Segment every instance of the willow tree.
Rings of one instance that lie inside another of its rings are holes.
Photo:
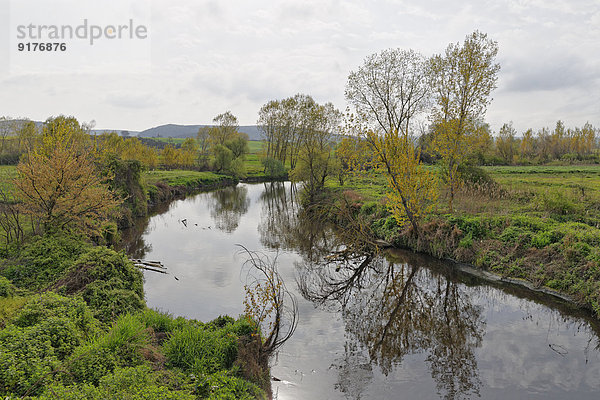
[[[491,101],[490,94],[496,88],[497,76],[500,66],[495,60],[498,50],[498,45],[484,34],[476,31],[466,37],[463,43],[453,43],[448,46],[443,54],[433,56],[430,61],[430,69],[435,96],[434,123],[436,130],[433,143],[443,162],[443,173],[449,188],[449,206],[452,211],[454,195],[459,181],[459,167],[466,159],[472,138],[472,134],[476,129],[476,124],[483,119],[488,106]]]
[[[370,148],[372,164],[386,173],[388,180],[390,207],[396,219],[401,223],[408,221],[418,236],[420,217],[431,209],[437,198],[437,185],[434,175],[423,166],[420,160],[420,153],[412,137],[412,125],[416,118],[426,110],[430,99],[429,75],[427,62],[423,56],[411,50],[390,49],[367,57],[361,67],[349,75],[345,93],[347,99],[354,107],[357,114],[357,123],[353,124]]]

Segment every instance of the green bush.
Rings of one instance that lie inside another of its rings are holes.
[[[6,278],[7,277],[0,276],[0,297],[12,297],[15,293],[15,288],[11,281]]]
[[[69,371],[76,382],[81,383],[87,382],[97,384],[102,377],[110,373],[117,367],[135,366],[143,364],[144,360],[140,351],[147,346],[150,341],[149,333],[145,325],[139,318],[129,315],[120,317],[108,332],[85,345],[76,349],[68,363]]]
[[[75,349],[91,335],[97,332],[98,322],[93,317],[82,300],[75,298],[67,298],[51,293],[47,293],[33,299],[22,308],[18,314],[7,327],[0,332],[0,392],[6,394],[11,393],[22,395],[36,383],[40,383],[30,393],[35,394],[40,392],[43,385],[42,378],[53,379],[51,372],[59,373],[61,362],[71,356]]]
[[[95,335],[99,330],[99,326],[98,322],[93,316],[90,310],[81,299],[74,297],[64,297],[52,292],[48,292],[33,298],[22,308],[12,322],[19,327],[30,327],[42,323],[52,317],[59,318],[72,322],[83,335],[86,338]]]
[[[231,368],[237,356],[237,339],[236,335],[225,330],[212,330],[202,327],[186,326],[174,332],[164,346],[164,352],[170,366],[175,367],[198,374],[203,373],[211,374],[220,370]]]
[[[264,168],[265,173],[267,177],[276,179],[280,178],[284,178],[286,175],[286,171],[284,166],[282,162],[271,157],[267,157],[261,161]]]
[[[233,376],[225,371],[220,372],[207,376],[199,376],[197,384],[197,392],[200,397],[212,400],[244,400],[267,399],[265,393],[257,386],[236,376]]]
[[[32,242],[24,247],[21,252],[17,264],[8,266],[2,270],[2,275],[11,280],[15,286],[33,290],[37,290],[46,287],[56,281],[71,266],[73,262],[81,254],[89,249],[90,245],[86,243],[80,238],[72,236],[62,235],[47,235],[35,238]]]
[[[91,249],[79,257],[57,284],[63,290],[69,294],[81,292],[84,300],[95,312],[95,316],[102,321],[107,322],[113,320],[117,316],[142,310],[145,306],[143,298],[143,275],[137,268],[130,263],[125,255],[104,247],[97,247]]]
[[[137,315],[138,317],[147,327],[151,327],[155,332],[168,333],[181,328],[191,323],[193,323],[181,317],[174,318],[168,313],[148,309]]]
[[[192,400],[197,398],[193,395],[182,390],[173,390],[158,383],[155,374],[146,366],[138,366],[134,367],[118,368],[111,373],[101,378],[97,387],[90,384],[85,384],[66,386],[60,384],[56,384],[48,388],[43,395],[38,398],[41,400],[53,400],[58,398],[68,400],[119,400],[123,399],[136,400],[154,400],[158,399],[171,400]]]

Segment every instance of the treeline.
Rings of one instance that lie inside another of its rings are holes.
[[[143,138],[123,137],[114,132],[95,135],[90,134],[91,127],[85,124],[80,124],[74,117],[64,117],[50,118],[39,126],[27,119],[0,118],[0,165],[16,165],[24,154],[37,148],[43,140],[46,131],[59,119],[67,121],[82,132],[78,140],[95,154],[105,156],[110,155],[121,160],[138,161],[145,169],[174,169],[179,168],[201,170],[211,170],[241,177],[245,176],[244,158],[248,151],[248,136],[238,131],[238,119],[228,111],[213,118],[216,126],[201,128],[195,138],[187,138],[181,145],[167,144]]]
[[[266,142],[264,152],[263,164],[267,169],[272,165],[280,169],[289,164],[290,170],[290,176],[292,180],[305,182],[306,193],[311,197],[319,191],[324,186],[326,178],[340,171],[339,162],[334,153],[334,147],[337,141],[335,134],[339,132],[342,115],[331,103],[319,104],[310,96],[302,94],[298,94],[285,99],[268,101],[259,111],[258,126]]]
[[[473,138],[472,145],[468,150],[468,158],[471,164],[476,165],[539,165],[551,163],[560,164],[600,164],[600,144],[598,134],[598,129],[587,123],[581,127],[565,127],[564,123],[559,120],[553,129],[546,127],[537,130],[529,129],[520,133],[513,127],[512,122],[503,124],[499,131],[494,134],[487,124],[483,124],[472,134]],[[430,127],[429,131],[418,137],[417,142],[421,152],[421,157],[423,161],[430,164],[439,161],[439,156],[431,142],[435,134],[434,129]]]

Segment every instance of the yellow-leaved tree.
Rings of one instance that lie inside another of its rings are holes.
[[[390,190],[388,196],[390,209],[394,217],[401,225],[407,222],[411,224],[416,234],[419,234],[419,222],[422,217],[434,209],[438,195],[438,185],[436,176],[420,162],[420,150],[416,148],[415,144],[409,136],[398,131],[388,132],[382,135],[369,131],[366,136],[368,142],[375,155],[374,162],[377,169],[382,170],[386,173]]]
[[[500,66],[494,61],[498,51],[497,42],[488,39],[487,35],[476,31],[466,37],[463,44],[450,44],[443,55],[435,55],[430,60],[430,70],[436,105],[434,116],[435,136],[432,144],[442,160],[442,171],[449,190],[449,207],[452,212],[454,195],[459,182],[459,169],[469,154],[473,141],[477,139],[477,125],[482,119],[491,100],[490,93],[496,88],[497,76]]]
[[[119,203],[110,191],[106,182],[106,178],[102,178],[95,161],[90,154],[90,139],[76,119],[62,116],[46,121],[41,144],[23,156],[17,167],[16,187],[25,212],[38,219],[45,231],[72,229],[87,235],[96,235],[100,233],[100,227]]]

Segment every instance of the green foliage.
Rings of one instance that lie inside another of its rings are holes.
[[[197,398],[193,395],[182,390],[174,390],[162,385],[158,382],[157,375],[147,366],[117,368],[111,373],[101,378],[97,387],[90,384],[86,384],[66,386],[62,384],[56,384],[49,387],[39,399],[42,400],[51,400],[59,398],[69,400],[119,400],[123,399],[134,400],[153,400],[157,399],[176,400],[192,400]]]
[[[98,331],[98,323],[93,317],[83,301],[79,299],[63,297],[53,293],[47,293],[34,298],[25,306],[21,310],[8,326],[0,332],[0,393],[13,393],[21,395],[32,387],[32,394],[39,393],[43,385],[42,378],[51,378],[52,373],[62,373],[61,362],[71,355],[77,347],[89,337]],[[40,385],[34,386],[38,381]]]
[[[238,377],[232,375],[225,371],[220,372],[207,376],[199,376],[197,384],[197,393],[203,398],[211,400],[245,400],[266,399],[265,393],[255,385]]]
[[[18,263],[6,266],[0,273],[11,280],[15,286],[35,290],[45,287],[57,280],[69,267],[78,256],[87,250],[90,246],[77,237],[68,235],[54,234],[56,235],[46,235],[34,238],[32,242],[24,247],[20,253]]]
[[[220,144],[213,147],[212,150],[214,157],[212,167],[216,172],[222,172],[228,171],[234,158],[234,154],[230,149],[223,145]]]
[[[538,207],[547,212],[563,216],[577,214],[581,212],[581,203],[572,197],[556,190],[550,193],[545,193],[538,195]]]
[[[458,172],[461,179],[463,183],[473,185],[489,186],[493,186],[498,185],[488,172],[484,169],[480,167],[468,164],[462,164],[458,166]]]
[[[286,176],[286,172],[284,164],[279,160],[275,159],[271,157],[267,157],[261,161],[265,171],[265,173],[268,177],[277,179],[282,178]]]
[[[143,167],[140,161],[134,160],[120,160],[115,157],[111,157],[106,162],[104,169],[106,174],[111,177],[109,187],[123,202],[121,206],[122,212],[122,218],[127,221],[129,226],[132,222],[132,217],[145,216],[147,213],[147,201],[146,194],[141,179],[141,175]]]
[[[228,369],[232,367],[237,355],[237,337],[232,333],[225,329],[219,330],[212,330],[201,327],[187,326],[173,332],[170,338],[164,345],[164,351],[170,366],[181,368],[186,371],[197,373],[213,373],[223,369]]]
[[[148,345],[150,340],[148,331],[145,324],[134,316],[126,315],[120,317],[109,331],[103,335],[96,338],[87,344],[76,349],[68,363],[69,372],[75,381],[81,383],[85,382],[97,384],[102,377],[110,373],[117,367],[135,366],[143,364],[144,360],[140,350]]]
[[[189,321],[181,317],[173,318],[170,314],[150,309],[146,309],[137,316],[147,327],[151,327],[156,332],[169,333],[182,328],[190,323]]]
[[[0,298],[3,297],[12,297],[15,293],[15,288],[11,281],[6,278],[2,276],[0,276]]]
[[[52,292],[48,292],[41,295],[33,297],[20,311],[12,322],[19,327],[30,327],[39,324],[52,317],[62,318],[73,322],[78,329],[88,338],[98,331],[98,324],[93,316],[91,311],[81,299],[74,297],[65,297]]]
[[[14,297],[0,297],[0,329],[5,327],[10,320],[14,317],[25,303],[27,303],[28,299],[29,298],[16,296]]]
[[[248,141],[247,135],[238,133],[235,137],[225,142],[224,145],[231,150],[234,159],[243,158],[247,154],[249,150]]]
[[[130,263],[125,255],[104,247],[97,247],[91,249],[80,257],[69,269],[57,285],[69,294],[81,292],[84,300],[95,312],[95,316],[99,319],[106,322],[113,320],[116,316],[128,313],[132,313],[143,309],[145,305],[143,299],[143,275],[138,269]]]

